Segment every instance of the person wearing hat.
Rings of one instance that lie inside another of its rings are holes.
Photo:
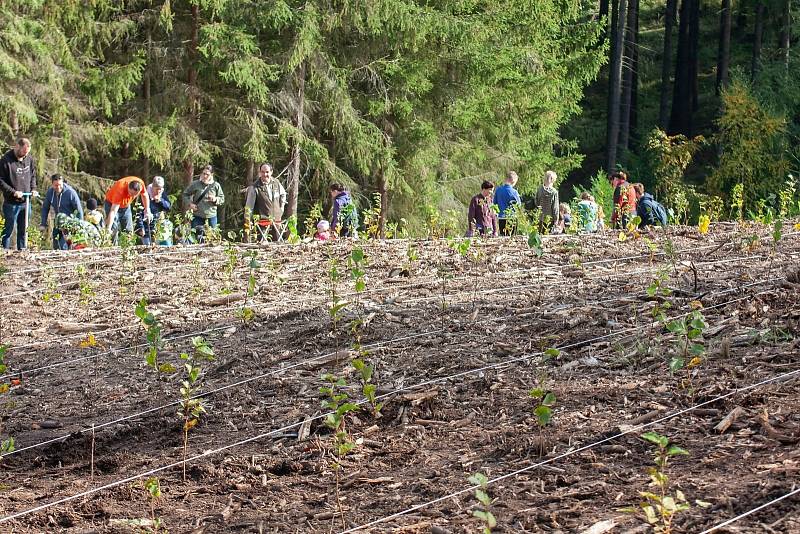
[[[48,217],[51,210],[53,211],[54,219],[54,225],[52,233],[53,245],[53,249],[58,250],[68,250],[69,247],[59,222],[58,214],[63,214],[69,216],[75,216],[79,219],[83,219],[83,210],[80,199],[76,190],[66,183],[62,175],[54,173],[51,177],[51,186],[45,194],[42,208],[40,230],[44,233],[46,230]]]

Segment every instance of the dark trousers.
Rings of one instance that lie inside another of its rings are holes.
[[[67,243],[63,233],[61,229],[54,228],[52,233],[53,245],[53,250],[68,250],[69,246]]]
[[[509,236],[516,234],[516,222],[513,220],[503,218],[499,218],[498,221],[499,235],[504,236],[508,235]]]
[[[218,224],[218,220],[216,216],[208,218],[207,219],[199,216],[194,216],[191,222],[191,226],[194,231],[198,241],[200,243],[204,242],[205,236],[205,227],[207,223],[210,228],[216,228]]]

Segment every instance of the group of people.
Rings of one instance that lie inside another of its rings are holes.
[[[213,166],[205,165],[198,178],[182,192],[182,200],[191,216],[189,223],[191,236],[175,236],[174,227],[168,216],[172,206],[166,194],[164,177],[156,175],[148,185],[140,177],[128,176],[115,181],[106,191],[101,211],[95,198],[88,199],[85,214],[78,192],[59,174],[52,174],[50,187],[44,195],[40,229],[45,231],[50,213],[55,214],[52,234],[53,248],[64,249],[76,246],[100,244],[102,231],[107,232],[115,241],[119,231],[137,234],[142,244],[172,245],[174,236],[184,242],[203,241],[207,230],[218,226],[218,208],[226,202],[222,185],[214,179]],[[25,248],[31,198],[38,197],[36,165],[30,154],[31,141],[21,137],[14,147],[0,158],[0,189],[4,195],[2,246],[8,250],[12,233],[17,228],[17,249]],[[498,188],[490,181],[483,181],[481,191],[470,200],[466,236],[514,235],[524,202],[515,188],[519,177],[511,170]],[[245,190],[244,229],[249,241],[253,236],[259,241],[280,241],[286,231],[284,213],[287,202],[287,192],[273,172],[272,164],[264,163],[259,167],[259,178]],[[588,192],[582,193],[574,221],[569,205],[559,202],[555,171],[547,171],[534,197],[539,213],[538,225],[540,233],[562,233],[571,228],[584,232],[594,232],[603,229],[605,217],[602,208]],[[611,222],[614,227],[626,228],[637,215],[641,227],[667,224],[667,211],[638,183],[630,184],[626,172],[618,171],[608,176],[614,191]],[[325,241],[335,237],[357,237],[358,215],[353,199],[342,184],[334,183],[329,189],[332,206],[330,219],[318,221],[315,239]],[[142,208],[134,218],[132,204],[139,197]]]
[[[88,198],[85,211],[78,192],[59,173],[50,176],[51,184],[43,197],[40,230],[46,232],[49,216],[53,214],[52,240],[54,249],[65,249],[100,244],[102,232],[106,232],[115,240],[120,231],[136,234],[144,245],[172,245],[174,237],[184,242],[203,241],[208,228],[218,228],[218,208],[225,203],[225,194],[220,183],[215,180],[212,165],[205,165],[196,179],[182,193],[181,198],[191,216],[189,220],[190,235],[174,235],[174,225],[168,216],[173,207],[165,191],[165,179],[161,176],[154,176],[149,185],[137,176],[127,176],[115,181],[106,191],[101,211],[97,198]],[[30,199],[38,197],[36,164],[30,154],[31,141],[21,137],[14,147],[0,158],[0,189],[4,196],[2,242],[3,249],[9,249],[11,237],[16,228],[16,249],[25,249],[30,213]],[[245,234],[260,241],[280,241],[287,228],[283,219],[288,194],[274,174],[272,165],[264,162],[259,168],[259,178],[245,190]],[[332,204],[331,219],[318,221],[316,239],[327,240],[334,236],[357,237],[358,216],[353,200],[343,185],[336,183],[329,187]],[[132,207],[138,197],[142,208],[135,216]]]
[[[511,170],[506,176],[504,183],[495,189],[495,184],[490,181],[482,181],[481,192],[472,197],[468,208],[466,237],[471,237],[477,234],[485,236],[511,235],[515,233],[519,215],[524,203],[515,188],[519,176]],[[577,216],[574,222],[569,204],[559,202],[559,194],[555,185],[558,175],[553,171],[547,171],[533,199],[539,215],[537,222],[539,233],[563,233],[572,228],[580,232],[595,232],[604,228],[605,215],[602,208],[588,191],[583,192],[577,205]],[[623,171],[617,171],[608,176],[613,190],[613,211],[610,221],[615,228],[626,228],[635,217],[639,217],[639,227],[667,225],[667,210],[649,194],[641,183],[629,184],[627,174]]]

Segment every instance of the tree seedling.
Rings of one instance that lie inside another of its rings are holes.
[[[482,534],[491,534],[493,528],[497,526],[496,519],[490,509],[492,500],[487,492],[488,478],[482,473],[478,472],[469,477],[468,481],[476,487],[475,492],[475,497],[478,502],[479,509],[472,512],[473,517],[480,519],[483,525]]]
[[[536,257],[542,257],[544,253],[543,248],[541,237],[537,229],[532,229],[528,235],[528,241],[527,239],[528,246],[533,252]]]
[[[146,337],[148,345],[147,351],[145,355],[145,360],[147,365],[155,370],[159,377],[161,373],[170,373],[175,372],[175,368],[172,364],[166,363],[159,364],[158,357],[160,352],[163,347],[163,334],[160,326],[153,313],[147,310],[147,299],[143,297],[137,304],[135,310],[135,315],[140,319],[141,323],[146,329]]]
[[[534,414],[539,432],[540,456],[544,454],[544,443],[543,436],[544,428],[552,422],[552,412],[557,400],[556,395],[545,387],[545,377],[540,377],[539,385],[529,391],[529,395],[534,401]]]
[[[188,446],[189,431],[197,425],[202,415],[206,413],[206,406],[204,400],[196,396],[200,389],[201,368],[199,362],[210,361],[214,359],[214,351],[203,337],[194,337],[192,340],[193,350],[192,354],[182,353],[180,358],[186,361],[184,366],[186,374],[180,385],[180,397],[178,415],[182,423],[183,441],[183,480],[186,481],[186,462]]]
[[[377,418],[381,417],[381,410],[384,404],[377,401],[376,394],[376,386],[372,382],[372,378],[374,370],[373,366],[366,363],[361,358],[357,358],[352,361],[353,366],[359,374],[359,376],[362,386],[362,392],[364,396],[368,401],[372,409],[373,416]]]
[[[233,242],[227,240],[225,244],[224,254],[226,259],[222,273],[224,281],[224,286],[221,292],[224,295],[232,293],[233,279],[233,275],[239,259],[239,256]]]
[[[76,274],[78,275],[79,293],[80,291],[79,304],[82,306],[89,306],[94,298],[95,296],[95,291],[93,285],[89,279],[87,270],[84,265],[78,265],[76,269]]]
[[[661,534],[670,534],[675,516],[680,512],[688,510],[690,505],[681,490],[676,490],[674,495],[669,494],[669,480],[666,471],[670,459],[677,456],[686,456],[690,455],[685,449],[671,443],[668,438],[655,432],[647,432],[640,437],[655,446],[654,460],[655,466],[648,468],[650,480],[649,486],[656,489],[652,491],[639,492],[643,499],[637,507],[630,507],[619,510],[630,513],[641,513],[648,524],[652,526],[655,532]],[[700,507],[706,507],[710,504],[702,501],[695,501]]]
[[[146,491],[150,505],[150,510],[152,529],[153,534],[157,533],[160,529],[163,523],[161,518],[156,516],[155,507],[162,494],[159,479],[156,477],[151,477],[144,481],[144,487]]]
[[[330,410],[322,422],[333,432],[333,447],[335,459],[331,464],[335,474],[336,499],[342,521],[346,528],[339,492],[340,486],[340,471],[342,467],[341,463],[344,457],[356,446],[346,428],[346,418],[348,413],[358,410],[358,405],[348,401],[348,395],[341,389],[347,384],[343,378],[338,378],[332,374],[328,373],[321,377],[326,384],[318,389],[323,396],[321,404],[323,409]]]
[[[46,288],[42,296],[42,300],[46,303],[59,299],[63,296],[58,291],[58,285],[52,267],[44,267],[42,272],[45,288]]]
[[[248,254],[250,259],[248,263],[248,275],[246,291],[246,297],[243,305],[237,314],[242,321],[246,323],[252,320],[255,316],[255,312],[249,305],[253,296],[255,295],[256,283],[256,278],[255,274],[257,269],[261,266],[257,259],[257,253],[253,251]]]
[[[674,372],[686,367],[688,386],[692,391],[691,373],[693,369],[702,363],[702,357],[705,352],[705,347],[702,342],[701,337],[704,329],[708,326],[700,310],[696,309],[690,314],[667,322],[666,326],[668,330],[677,336],[675,347],[676,351],[669,363],[670,372]]]

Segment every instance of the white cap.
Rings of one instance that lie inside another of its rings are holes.
[[[320,231],[326,231],[330,229],[330,225],[328,221],[326,220],[322,220],[317,223],[317,230]]]

